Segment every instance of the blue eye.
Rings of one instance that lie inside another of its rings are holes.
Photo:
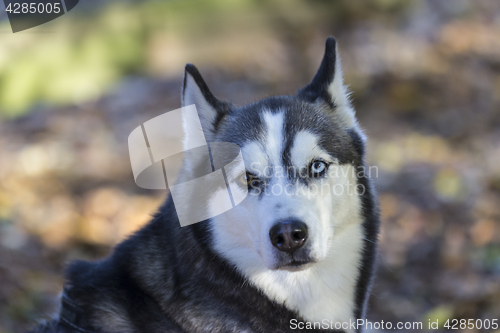
[[[327,167],[327,165],[325,162],[321,161],[315,161],[311,164],[310,171],[310,172],[313,177],[315,176],[319,176],[325,172]]]

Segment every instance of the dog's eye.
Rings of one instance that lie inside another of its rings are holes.
[[[327,164],[325,162],[321,161],[314,161],[311,165],[310,170],[311,176],[316,177],[323,175],[327,168]]]
[[[260,180],[256,177],[249,173],[245,173],[247,174],[243,174],[240,178],[240,182],[241,184],[249,187],[250,188],[256,188],[260,186]]]

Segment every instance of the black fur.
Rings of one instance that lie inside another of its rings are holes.
[[[237,271],[213,252],[208,245],[206,234],[206,221],[188,227],[180,228],[172,202],[169,198],[151,223],[124,242],[118,245],[110,257],[100,262],[92,263],[80,261],[74,262],[68,267],[67,273],[66,294],[81,310],[89,325],[94,327],[92,331],[101,332],[94,322],[104,315],[100,307],[112,304],[122,309],[134,332],[289,332],[290,320],[300,318],[297,314],[271,301],[259,291],[247,283]],[[49,332],[80,332],[76,329],[72,330],[65,324],[51,323]],[[41,326],[32,332],[45,332]]]
[[[357,283],[356,300],[356,307],[355,314],[356,318],[364,318],[368,299],[368,295],[374,275],[376,260],[378,235],[379,233],[379,212],[376,198],[376,193],[368,174],[366,165],[364,162],[365,149],[364,144],[357,131],[351,129],[348,132],[352,139],[357,151],[360,159],[356,161],[356,165],[357,169],[363,168],[364,172],[358,177],[358,185],[365,189],[361,197],[362,207],[362,214],[365,219],[363,223],[364,235],[364,243],[361,268]]]

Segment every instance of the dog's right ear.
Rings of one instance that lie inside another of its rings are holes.
[[[306,86],[298,91],[297,96],[308,101],[313,103],[319,100],[326,102],[334,112],[332,112],[343,125],[348,128],[353,128],[356,124],[355,112],[351,105],[349,98],[349,94],[343,83],[341,64],[336,41],[333,37],[329,37],[326,42],[324,55],[320,66],[312,81]]]
[[[191,122],[194,127],[201,122],[204,134],[207,141],[212,141],[217,130],[218,125],[231,109],[232,105],[229,103],[221,101],[212,94],[196,67],[191,64],[187,64],[185,68],[185,72],[182,91],[182,106],[184,107],[194,104],[197,110],[200,122],[196,120],[184,119],[184,124],[187,138],[189,137],[191,125]]]

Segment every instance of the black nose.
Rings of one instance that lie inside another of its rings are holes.
[[[290,220],[288,221],[284,221],[277,224],[272,227],[269,234],[271,242],[278,250],[286,252],[292,254],[304,244],[308,237],[308,233],[306,224],[300,221],[294,220]]]

